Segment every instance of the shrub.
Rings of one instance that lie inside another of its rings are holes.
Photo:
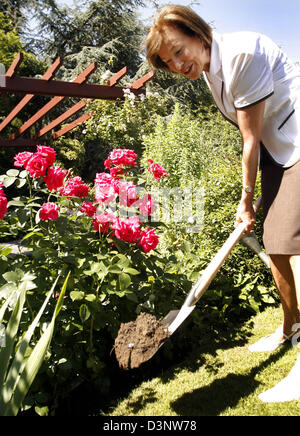
[[[78,384],[91,380],[103,395],[109,391],[110,380],[109,355],[121,322],[132,320],[139,313],[146,310],[162,316],[175,296],[183,295],[190,283],[177,272],[170,271],[167,258],[161,258],[157,250],[160,234],[160,223],[149,223],[146,216],[152,211],[143,180],[138,174],[137,156],[131,149],[112,150],[105,164],[109,172],[97,173],[94,185],[90,186],[70,172],[55,166],[56,153],[51,147],[39,146],[36,153],[19,153],[15,158],[15,164],[19,169],[11,170],[1,177],[4,192],[10,186],[29,186],[29,197],[21,196],[8,201],[8,210],[5,217],[6,233],[15,236],[22,232],[22,244],[28,254],[20,253],[10,258],[10,248],[2,248],[0,263],[2,275],[0,293],[0,298],[5,300],[7,296],[5,278],[7,273],[19,270],[34,275],[34,287],[26,292],[26,309],[19,338],[27,328],[42,304],[46,293],[59,271],[63,276],[70,272],[66,294],[60,318],[57,322],[48,360],[32,389],[32,394],[44,391],[50,411],[58,401]],[[37,397],[27,398],[27,406],[30,402],[36,405]],[[44,316],[44,323],[51,312],[51,306]],[[49,302],[54,306],[56,298]]]
[[[132,149],[141,157],[143,150],[143,138],[147,136],[154,129],[158,114],[163,116],[167,114],[170,106],[167,99],[154,94],[148,93],[146,97],[136,97],[129,89],[125,91],[125,97],[124,101],[120,101],[112,102],[100,100],[95,101],[89,105],[88,110],[94,114],[87,122],[83,131],[86,154],[84,168],[85,174],[90,174],[94,177],[95,172],[98,171],[108,153],[114,148],[118,149],[126,147]]]
[[[144,166],[150,155],[168,170],[169,177],[166,182],[170,188],[190,186],[195,193],[202,188],[203,196],[199,209],[194,211],[195,215],[200,212],[199,218],[201,225],[198,232],[187,233],[188,222],[169,224],[161,239],[161,247],[167,252],[174,251],[182,273],[191,281],[195,281],[201,272],[208,264],[234,228],[235,216],[241,193],[241,144],[240,133],[220,116],[213,107],[191,114],[177,104],[172,116],[166,119],[159,118],[154,132],[144,139],[145,150],[143,158]],[[211,326],[211,328],[221,328],[232,326],[233,331],[241,319],[263,309],[266,305],[278,303],[277,296],[271,275],[263,263],[242,245],[238,245],[223,266],[201,301],[201,311],[193,311],[193,317],[196,326],[201,329]],[[262,219],[259,213],[255,231],[262,243]],[[259,181],[256,193],[260,194]]]

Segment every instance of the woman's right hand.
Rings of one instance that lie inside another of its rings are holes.
[[[252,202],[247,201],[242,199],[238,207],[236,215],[236,221],[238,224],[242,222],[243,222],[247,223],[245,229],[245,233],[248,234],[252,231],[255,225],[256,221],[256,214],[253,208]]]

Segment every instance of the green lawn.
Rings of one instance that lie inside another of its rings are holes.
[[[272,353],[250,353],[247,348],[249,344],[255,342],[261,337],[274,331],[282,321],[282,312],[280,308],[270,308],[252,319],[253,327],[252,334],[243,342],[216,344],[213,338],[204,346],[187,356],[186,360],[162,373],[159,377],[150,380],[146,380],[137,387],[110,412],[105,416],[300,416],[300,400],[287,403],[265,404],[259,400],[258,394],[272,387],[288,374],[293,365],[300,350],[300,346],[294,347],[290,345],[284,346]]]

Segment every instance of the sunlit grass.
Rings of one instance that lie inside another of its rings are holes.
[[[160,376],[144,382],[137,387],[109,413],[109,416],[273,416],[300,416],[300,400],[287,403],[263,404],[257,396],[262,392],[272,387],[288,374],[295,362],[297,355],[300,351],[300,346],[294,347],[290,345],[284,346],[272,353],[249,353],[248,348],[249,344],[274,331],[282,321],[282,313],[281,308],[269,308],[263,313],[253,318],[253,334],[242,344],[236,343],[214,345],[213,337],[209,345],[192,352],[184,362],[171,368]]]

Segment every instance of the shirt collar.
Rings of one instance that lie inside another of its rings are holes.
[[[210,67],[209,74],[212,75],[218,75],[221,69],[221,55],[220,51],[221,35],[216,32],[213,32],[213,33],[210,58]]]

